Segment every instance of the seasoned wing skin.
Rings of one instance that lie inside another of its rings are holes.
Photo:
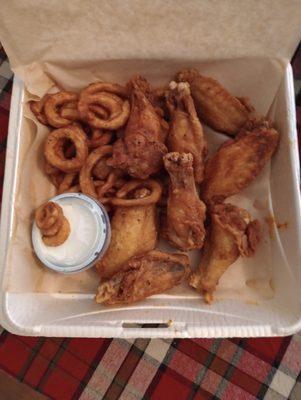
[[[168,138],[168,149],[170,152],[189,153],[193,154],[193,162],[194,174],[196,183],[200,183],[203,179],[204,174],[205,158],[207,154],[207,144],[205,140],[202,126],[198,118],[188,83],[179,83],[171,82],[167,100],[167,105],[171,119],[170,124],[170,128]]]
[[[250,221],[250,216],[246,210],[237,207],[230,204],[220,204],[212,207],[210,215],[211,221],[208,234],[200,264],[198,270],[190,277],[190,285],[203,293],[206,302],[211,303],[213,299],[213,293],[218,283],[220,278],[230,265],[234,263],[240,255],[249,257],[253,255],[260,240],[260,224],[258,220]]]
[[[170,243],[181,250],[189,250],[202,248],[205,236],[204,219],[205,221],[206,208],[205,204],[199,199],[194,180],[193,161],[193,156],[189,153],[184,153],[172,152],[164,156],[164,165],[170,177],[168,201],[167,202],[166,219],[162,234]]]
[[[136,302],[152,295],[161,293],[172,288],[187,279],[190,273],[189,260],[187,254],[170,254],[159,251],[151,251],[143,255],[131,258],[123,267],[122,271],[113,276],[112,278],[101,282],[98,288],[98,292],[96,296],[96,302],[110,305],[117,304],[126,304]]]
[[[162,157],[167,151],[164,141],[166,134],[166,127],[162,119],[152,102],[151,90],[147,81],[138,75],[132,79],[128,85],[130,93],[131,109],[130,116],[125,131],[124,137],[116,141],[113,147],[113,157],[108,161],[108,165],[125,170],[129,174],[135,178],[146,179],[151,175],[157,173],[162,166]]]
[[[104,256],[96,265],[98,271],[101,277],[109,277],[119,271],[122,265],[132,257],[149,251],[155,248],[157,239],[157,224],[156,205],[152,204],[147,206],[123,207],[117,207],[114,215],[111,221],[111,241],[108,249]]]
[[[187,81],[190,85],[192,97],[193,97],[198,115],[202,122],[203,122],[216,131],[225,133],[231,135],[235,135],[239,130],[248,120],[254,110],[248,103],[247,99],[241,98],[237,98],[232,95],[218,82],[213,78],[202,76],[196,69],[186,69],[178,72],[176,79],[179,81]]]
[[[279,139],[279,135],[277,131],[273,129],[269,121],[263,119],[261,120],[250,120],[234,140],[229,140],[222,145],[212,158],[207,161],[205,169],[205,178],[202,184],[201,191],[202,197],[207,204],[217,203],[221,202],[228,197],[237,193],[246,187],[256,178],[273,154],[277,146]]]

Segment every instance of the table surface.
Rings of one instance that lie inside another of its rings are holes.
[[[279,400],[284,399],[301,400],[301,334],[283,338],[233,339],[134,339],[130,340],[108,339],[84,339],[29,337],[17,336],[1,329],[0,348],[0,399],[11,400],[57,399],[61,400],[74,399],[88,400],[105,399],[113,400],[118,399],[130,400],[145,399],[192,399],[221,399],[225,400],[252,399]],[[4,50],[0,48],[0,199],[2,194],[6,143],[12,82],[12,73]],[[295,80],[298,126],[298,132],[301,133],[301,48],[300,45],[292,61]]]

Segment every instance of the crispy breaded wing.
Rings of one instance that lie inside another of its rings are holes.
[[[207,144],[204,136],[203,129],[196,112],[193,100],[190,93],[189,83],[181,83],[171,82],[167,98],[167,105],[171,119],[167,145],[170,152],[189,153],[193,154],[193,162],[194,174],[196,183],[200,183],[203,179],[204,174],[205,158],[207,154]]]
[[[205,169],[205,178],[201,187],[201,195],[205,202],[209,204],[221,202],[228,197],[237,193],[249,185],[258,175],[268,161],[272,156],[277,146],[279,138],[279,134],[271,125],[267,120],[250,120],[244,128],[240,132],[234,140],[231,139],[223,144],[213,156],[207,161]]]
[[[162,166],[162,157],[167,151],[164,141],[166,136],[166,127],[163,122],[162,119],[151,100],[152,100],[151,90],[147,81],[138,75],[132,79],[128,85],[130,93],[131,110],[129,119],[125,130],[124,137],[117,140],[113,147],[113,157],[108,161],[108,165],[124,170],[133,177],[146,180],[149,176],[158,172]]]
[[[158,294],[170,289],[179,284],[188,278],[190,272],[188,255],[182,254],[170,254],[159,251],[151,251],[143,255],[131,258],[123,267],[122,271],[113,276],[111,279],[101,281],[96,298],[96,303],[115,304],[124,304],[136,302],[154,294]]]
[[[193,166],[193,156],[189,153],[184,153],[172,152],[164,156],[164,165],[170,177],[169,190],[167,205],[165,224],[162,232],[163,236],[173,245],[181,250],[189,250],[202,248],[205,236],[204,222],[206,214],[206,206],[200,199],[197,192],[195,184]]]
[[[218,283],[220,278],[230,265],[234,263],[240,255],[249,257],[253,255],[260,240],[260,224],[258,220],[251,221],[249,213],[245,210],[229,204],[222,204],[213,206],[210,214],[211,222],[200,264],[198,270],[190,277],[190,285],[203,293],[206,302],[211,304],[213,297],[213,293]]]
[[[186,69],[178,72],[176,79],[179,81],[187,81],[190,85],[192,97],[193,97],[198,115],[202,122],[206,124],[216,131],[226,133],[230,135],[235,135],[248,119],[253,111],[253,108],[248,104],[246,99],[241,98],[237,98],[232,95],[218,82],[213,78],[202,76],[196,69]]]
[[[98,271],[101,277],[107,277],[111,276],[120,270],[121,265],[125,263],[127,260],[136,255],[142,254],[155,248],[157,237],[157,225],[156,206],[153,204],[148,206],[124,207],[117,207],[114,215],[111,221],[111,241],[108,249],[104,256],[96,265]]]

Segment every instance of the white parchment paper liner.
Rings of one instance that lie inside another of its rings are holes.
[[[108,1],[100,0],[63,2],[56,0],[41,3],[33,0],[17,1],[3,1],[0,10],[0,38],[8,54],[13,70],[24,80],[28,91],[25,97],[25,117],[22,125],[18,182],[16,194],[16,217],[14,223],[14,235],[9,247],[9,262],[7,268],[6,290],[17,292],[33,292],[94,293],[98,282],[96,272],[92,270],[68,277],[49,272],[38,264],[33,254],[30,241],[30,227],[33,210],[43,201],[54,194],[54,189],[42,171],[42,146],[48,129],[33,121],[27,106],[26,101],[36,95],[41,96],[55,85],[76,91],[93,81],[100,79],[124,83],[134,74],[141,73],[155,85],[164,84],[173,78],[175,72],[183,67],[198,67],[203,74],[213,76],[237,96],[248,96],[259,114],[268,115],[283,76],[284,66],[298,43],[301,12],[298,1],[249,0],[203,1],[166,1],[112,0]],[[238,297],[253,302],[271,296],[270,238],[263,220],[272,213],[269,181],[270,169],[268,165],[253,184],[229,201],[246,208],[254,218],[259,218],[265,227],[264,238],[255,256],[250,259],[240,259],[229,268],[222,278],[217,293],[218,297]],[[211,148],[217,147],[226,137],[206,129],[207,138]],[[179,296],[196,296],[195,292],[183,287],[170,292]]]
[[[98,282],[97,275],[93,269],[76,275],[66,276],[50,272],[38,264],[33,254],[30,239],[31,218],[33,210],[46,199],[55,194],[54,188],[49,182],[42,169],[43,161],[42,148],[48,129],[35,121],[28,108],[27,99],[34,97],[28,91],[24,104],[26,117],[22,125],[20,159],[16,197],[16,213],[14,234],[9,249],[9,275],[7,290],[17,292],[33,292],[94,293]],[[153,83],[159,85],[168,82],[182,65],[197,66],[203,73],[217,78],[237,96],[248,95],[259,113],[264,115],[268,113],[281,81],[284,66],[281,62],[263,59],[241,59],[207,63],[179,63],[163,61],[123,62],[116,61],[99,63],[96,71],[87,68],[80,74],[75,74],[74,71],[66,72],[62,79],[68,88],[77,89],[96,79],[112,80],[123,83],[134,73],[139,72]],[[264,229],[264,237],[255,256],[249,259],[240,259],[232,265],[222,278],[217,293],[217,297],[238,297],[255,302],[272,295],[270,284],[271,275],[270,254],[270,238],[264,219],[272,213],[269,181],[270,169],[268,164],[255,181],[246,189],[227,201],[245,208],[251,213],[252,217],[260,219]],[[227,137],[205,128],[207,139],[212,153]],[[193,296],[198,295],[184,285],[182,288],[174,289],[172,293],[178,296]],[[197,265],[200,256],[199,252],[192,252],[193,265]],[[50,82],[49,77],[45,76],[45,87]],[[266,82],[261,81],[265,75]]]

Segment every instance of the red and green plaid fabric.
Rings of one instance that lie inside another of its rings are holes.
[[[161,400],[204,399],[219,400],[249,400],[253,399],[280,400],[284,399],[301,400],[301,334],[282,338],[236,339],[159,339],[155,340],[143,339],[122,340],[118,339],[85,339],[26,337],[14,335],[2,330],[0,342],[0,368],[20,382],[34,389],[28,398],[41,398],[38,393],[43,394],[42,398],[64,400],[73,399],[90,400],[109,399],[136,400],[140,399]],[[12,74],[4,51],[0,50],[0,189],[2,191],[4,163],[10,100]],[[301,47],[293,59],[297,104],[298,128],[301,135]],[[21,399],[10,395],[10,399]]]

